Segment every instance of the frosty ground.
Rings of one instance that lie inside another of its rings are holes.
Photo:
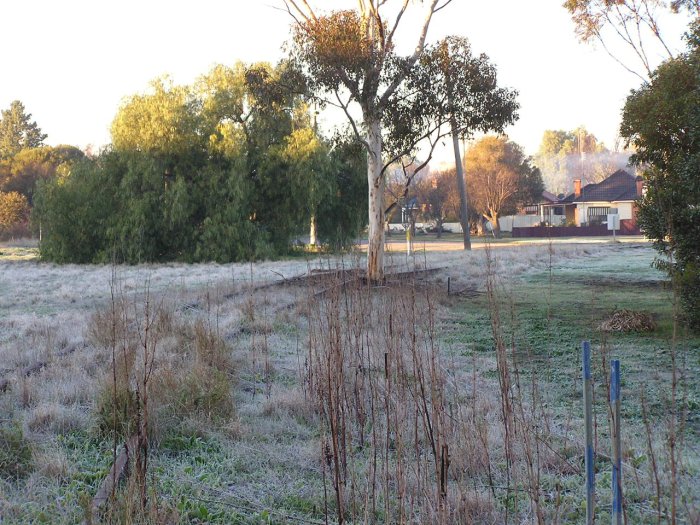
[[[155,344],[159,383],[168,394],[154,394],[153,446],[149,473],[150,511],[136,520],[126,485],[103,519],[118,522],[286,523],[338,521],[332,476],[334,466],[324,450],[328,420],[322,400],[309,384],[316,350],[324,356],[326,313],[333,299],[327,292],[339,283],[313,278],[333,269],[343,281],[343,271],[363,266],[361,252],[340,257],[308,256],[283,261],[225,265],[59,266],[32,261],[30,249],[4,247],[0,256],[0,380],[8,379],[7,391],[0,393],[1,424],[27,454],[25,461],[0,481],[0,514],[2,523],[71,523],[92,518],[86,509],[113,461],[114,440],[104,433],[104,396],[114,369],[106,315],[120,307],[136,341],[147,306],[163,327]],[[698,381],[698,339],[672,327],[673,295],[662,274],[653,268],[654,251],[645,243],[598,242],[478,245],[470,254],[417,244],[412,258],[396,251],[387,258],[390,273],[433,269],[371,291],[366,331],[379,333],[396,304],[405,309],[405,296],[412,296],[416,319],[392,323],[409,333],[408,322],[425,327],[419,334],[439,356],[439,376],[451,414],[469,414],[473,426],[445,425],[444,438],[452,453],[447,501],[454,522],[536,522],[538,505],[548,523],[580,521],[583,501],[581,466],[582,445],[579,346],[582,339],[592,340],[598,369],[597,400],[601,513],[609,512],[609,483],[605,365],[612,356],[622,359],[625,427],[626,511],[632,519],[653,521],[669,512],[669,501],[670,479],[663,469],[672,453],[682,463],[677,496],[684,520],[698,519]],[[536,425],[545,426],[537,452],[537,485],[522,458],[529,446],[526,438],[514,444],[517,455],[512,484],[504,442],[495,339],[499,332],[507,341],[511,359],[519,359],[525,411],[519,421],[521,436]],[[352,506],[370,493],[366,486],[348,477],[347,519],[357,522],[420,522],[433,511],[416,499],[408,512],[390,500],[401,480],[394,468],[401,462],[387,451],[384,488],[379,489],[372,516]],[[603,318],[622,308],[648,312],[656,319],[657,329],[649,334],[605,333],[597,329]],[[217,353],[215,368],[224,370],[214,398],[209,390],[204,405],[182,400],[200,395],[196,387],[210,377],[197,346],[203,337]],[[678,447],[670,453],[667,433],[674,359],[677,364]],[[366,453],[348,449],[350,472],[370,473]],[[405,494],[419,494],[420,475],[405,475]],[[25,378],[21,370],[41,360],[47,365]],[[370,427],[366,424],[347,432],[353,439]],[[485,288],[490,274],[497,285],[490,295]],[[499,312],[500,325],[494,329],[494,308]],[[397,299],[390,295],[396,290],[407,291]],[[411,460],[421,463],[422,451]]]

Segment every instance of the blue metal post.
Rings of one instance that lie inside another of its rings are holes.
[[[586,525],[592,525],[594,521],[595,507],[595,476],[594,465],[595,457],[593,445],[593,418],[592,395],[591,352],[589,341],[583,341],[582,346],[583,388],[585,433],[585,463],[586,485]]]
[[[611,365],[610,400],[612,415],[613,465],[612,476],[612,525],[622,525],[622,486],[621,453],[620,416],[621,405],[620,392],[620,360],[612,360]]]

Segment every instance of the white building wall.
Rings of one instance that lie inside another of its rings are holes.
[[[613,203],[611,207],[615,207],[618,209],[618,213],[620,220],[627,220],[633,218],[633,202],[617,202]]]
[[[540,215],[510,215],[499,218],[499,224],[501,232],[512,232],[513,227],[531,227],[540,224],[541,220]]]
[[[629,201],[617,202],[612,202],[602,201],[600,202],[592,202],[578,203],[577,205],[578,215],[577,226],[581,226],[581,222],[587,220],[588,208],[595,207],[604,207],[617,208],[620,221],[621,220],[633,219],[633,203]]]

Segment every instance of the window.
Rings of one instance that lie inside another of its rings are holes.
[[[591,207],[587,209],[588,221],[587,221],[589,225],[599,225],[607,222],[607,216],[610,210],[610,207]]]

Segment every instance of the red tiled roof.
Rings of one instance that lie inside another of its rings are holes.
[[[637,190],[636,177],[623,170],[618,170],[607,178],[599,183],[595,184],[589,184],[581,188],[581,195],[577,198],[573,192],[562,200],[563,203],[591,202],[598,201],[608,202],[617,201],[630,201],[638,199]]]

